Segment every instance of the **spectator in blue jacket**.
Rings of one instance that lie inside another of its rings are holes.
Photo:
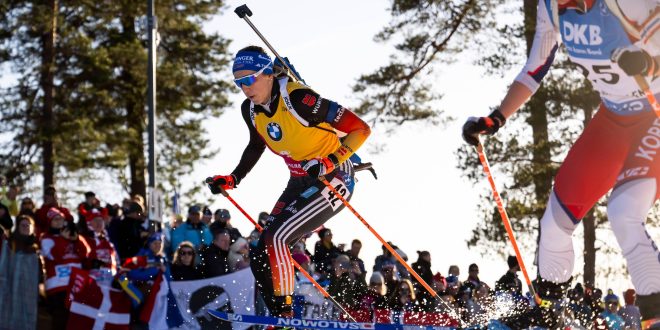
[[[201,222],[202,212],[201,206],[195,205],[189,208],[187,221],[178,226],[171,234],[171,246],[179,246],[180,243],[184,241],[188,241],[192,243],[198,253],[203,247],[211,244],[213,240],[211,233],[207,225]]]
[[[618,315],[619,305],[619,300],[618,296],[614,294],[612,290],[610,289],[604,299],[605,309],[600,315],[603,320],[607,326],[606,330],[607,329],[614,330],[621,330],[625,329],[625,322],[622,317]]]
[[[139,257],[146,257],[146,267],[131,270],[128,274],[128,278],[132,280],[143,281],[147,281],[154,280],[159,273],[166,271],[167,261],[163,252],[163,237],[162,233],[158,232],[149,236],[147,240],[146,247],[141,249],[136,256]]]

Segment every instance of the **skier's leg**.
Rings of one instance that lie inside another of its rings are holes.
[[[574,264],[574,257],[575,253],[573,247],[572,234],[579,223],[572,221],[568,214],[561,206],[554,191],[549,199],[544,215],[541,220],[541,234],[539,248],[539,272],[542,279],[556,283],[561,283],[568,282],[572,275]],[[544,292],[542,290],[539,294],[557,299],[558,292]]]
[[[297,177],[292,177],[283,192],[280,196],[269,216],[268,222],[265,226],[264,231],[261,233],[259,241],[256,247],[250,251],[250,257],[251,259],[250,266],[256,282],[256,285],[268,309],[272,315],[275,308],[275,303],[273,283],[273,272],[269,258],[264,238],[265,234],[271,226],[277,224],[273,221],[276,215],[280,214],[284,206],[296,198],[304,186],[303,178]]]
[[[629,272],[638,295],[647,295],[660,292],[660,253],[657,246],[651,238],[645,228],[645,224],[648,212],[655,202],[657,185],[655,178],[645,178],[627,182],[614,189],[608,203],[607,212],[613,230],[618,242],[627,261]]]
[[[656,244],[645,229],[645,224],[648,213],[660,195],[660,157],[655,154],[660,146],[660,120],[650,112],[645,119],[633,129],[634,137],[628,157],[620,173],[619,178],[608,203],[608,216],[614,233],[626,259],[630,275],[638,295],[638,304],[642,313],[642,320],[658,319],[656,327],[660,330],[660,253]]]
[[[574,264],[574,253],[572,241],[572,234],[580,221],[597,201],[614,186],[619,172],[625,160],[631,143],[625,139],[625,131],[611,118],[611,114],[605,109],[601,108],[569,151],[556,176],[554,187],[545,212],[541,220],[541,233],[539,251],[539,271],[541,279],[559,284],[566,282],[571,278]]]
[[[605,109],[601,109],[592,120],[568,153],[555,178],[555,183],[544,214],[540,221],[539,264],[539,278],[536,283],[539,294],[543,300],[559,302],[564,296],[570,284],[574,265],[575,254],[572,239],[572,234],[580,221],[597,201],[601,197],[610,190],[616,181],[617,175],[625,160],[629,149],[629,141],[623,138],[622,128],[613,120]],[[541,325],[549,327],[556,327],[558,317],[553,309],[537,309],[538,318],[545,320]]]
[[[306,178],[306,187],[292,200],[278,210],[272,214],[273,220],[264,231],[261,236],[258,249],[262,256],[260,260],[267,261],[268,267],[264,267],[263,263],[254,266],[268,269],[270,276],[270,285],[263,285],[262,288],[272,290],[270,294],[263,294],[273,315],[288,316],[292,315],[291,305],[294,286],[294,272],[289,249],[289,245],[293,243],[305,234],[319,227],[344,207],[340,200],[336,200],[324,185],[319,180]],[[342,164],[337,172],[330,178],[333,185],[346,193],[345,198],[351,198],[353,183],[353,172],[351,166]],[[269,279],[262,277],[262,281],[268,281]],[[261,272],[253,268],[253,272]]]
[[[656,178],[645,178],[627,182],[615,188],[609,200],[607,211],[612,228],[626,260],[629,272],[638,295],[638,302],[642,316],[642,320],[648,320],[660,317],[660,253],[657,246],[645,229],[645,223],[648,212],[655,202],[657,193]]]
[[[256,247],[250,251],[250,266],[255,279],[257,290],[260,292],[266,306],[272,314],[274,308],[273,297],[273,290],[271,278],[272,273],[264,245],[261,238]]]

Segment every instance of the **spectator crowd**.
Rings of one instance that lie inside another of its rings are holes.
[[[100,283],[121,290],[139,290],[146,298],[154,280],[163,273],[173,281],[186,281],[216,277],[250,267],[250,251],[259,241],[259,231],[255,230],[245,236],[232,226],[230,212],[225,209],[212,210],[206,206],[191,205],[185,218],[178,216],[167,223],[153,222],[145,216],[144,197],[137,195],[123,200],[121,205],[101,204],[94,192],[87,192],[74,213],[60,203],[56,188],[46,188],[40,207],[30,197],[20,198],[20,187],[11,186],[0,197],[0,303],[0,329],[66,329],[69,313],[66,302],[71,268],[85,269]],[[376,257],[373,268],[368,272],[360,255],[362,244],[357,238],[348,245],[335,243],[330,228],[321,228],[312,254],[306,247],[306,241],[313,238],[312,232],[290,247],[292,257],[343,306],[359,321],[377,321],[379,311],[441,314],[463,325],[485,324],[495,317],[515,323],[517,314],[533,303],[533,299],[524,294],[517,259],[511,256],[507,259],[508,271],[492,286],[480,280],[478,264],[469,265],[466,277],[461,281],[460,267],[451,265],[446,274],[433,271],[430,251],[418,251],[411,268],[440,295],[440,299],[434,298],[414,276],[383,245],[382,254]],[[578,283],[568,291],[563,316],[587,328],[598,323],[607,323],[609,329],[640,329],[640,315],[635,303],[635,292],[631,289],[623,293],[621,299],[611,290],[604,295],[601,289]],[[135,303],[131,315],[131,329],[148,329],[138,317],[142,305]],[[296,293],[301,294],[310,281],[296,270]],[[258,217],[260,226],[268,226],[269,213],[263,212]],[[408,256],[395,245],[389,243],[407,263]]]

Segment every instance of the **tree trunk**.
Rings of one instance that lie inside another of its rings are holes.
[[[146,198],[146,189],[145,172],[146,168],[145,164],[144,145],[140,133],[140,137],[138,140],[130,142],[131,146],[129,157],[130,177],[130,189],[131,195],[138,194]],[[132,113],[127,117],[140,117],[142,116]],[[131,126],[139,126],[133,124],[129,120],[129,127]],[[133,108],[133,112],[137,111]],[[136,129],[135,127],[131,129]]]
[[[595,216],[593,208],[582,220],[584,231],[584,264],[583,269],[584,277],[583,279],[585,284],[595,284],[595,270],[596,256],[595,241],[596,237],[595,232],[596,225],[595,224]]]
[[[43,185],[43,189],[55,183],[54,169],[55,169],[53,134],[54,136],[54,85],[55,63],[55,43],[57,35],[58,0],[49,0],[48,5],[51,16],[48,23],[45,24],[41,39],[42,45],[42,61],[40,83],[43,93],[43,109],[41,119],[42,151]]]
[[[583,265],[584,280],[583,278],[585,284],[595,284],[595,276],[596,254],[595,242],[596,238],[596,222],[594,209],[592,208],[582,221],[584,232],[584,267]],[[586,128],[593,115],[593,109],[584,109],[584,116],[583,127]]]
[[[144,142],[143,135],[146,129],[145,120],[146,115],[145,110],[146,88],[131,88],[130,91],[136,94],[126,97],[126,123],[130,137],[128,141],[128,152],[130,176],[130,191],[131,195],[138,194],[146,198],[146,182],[145,178],[146,170],[146,162],[144,150]],[[121,20],[123,27],[122,38],[128,43],[134,40],[138,37],[135,31],[135,17],[127,14]],[[122,80],[126,86],[132,86],[139,85],[138,79],[131,74],[131,62],[125,64],[122,74]]]
[[[130,179],[130,191],[131,195],[138,194],[146,198],[146,189],[145,172],[146,168],[145,164],[144,143],[142,136],[145,129],[144,120],[144,107],[139,106],[133,102],[128,101],[126,106],[127,114],[126,118],[127,122],[128,130],[132,135],[128,142],[129,146],[129,157]]]
[[[545,205],[552,187],[552,173],[547,170],[551,160],[551,153],[548,142],[548,121],[545,104],[548,99],[548,95],[541,89],[533,95],[526,105],[530,112],[527,122],[532,128],[533,140],[534,146],[532,154],[532,164],[535,173],[534,178],[534,185],[535,199],[539,205]],[[535,30],[538,1],[532,0],[524,0],[524,13],[525,37],[527,48],[527,55],[531,51]],[[540,220],[544,212],[544,207],[536,207],[535,216]],[[540,242],[541,229],[539,224],[539,230],[537,236],[537,243]]]

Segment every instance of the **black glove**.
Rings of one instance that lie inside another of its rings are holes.
[[[483,134],[492,135],[498,131],[505,123],[506,119],[500,111],[496,108],[488,117],[470,117],[463,126],[462,131],[463,138],[469,145],[477,146],[479,142],[478,135]]]
[[[238,183],[237,177],[233,174],[228,175],[219,175],[212,177],[208,177],[205,181],[213,194],[217,194],[221,193],[221,188],[227,190],[235,188]]]
[[[655,74],[655,61],[647,52],[635,46],[619,47],[613,51],[610,59],[618,64],[618,65],[627,75],[632,76],[640,75],[647,76]]]
[[[321,176],[324,176],[332,172],[338,165],[338,158],[333,154],[331,154],[326,157],[313,159],[302,164],[302,168],[307,172],[310,177],[317,178]]]

